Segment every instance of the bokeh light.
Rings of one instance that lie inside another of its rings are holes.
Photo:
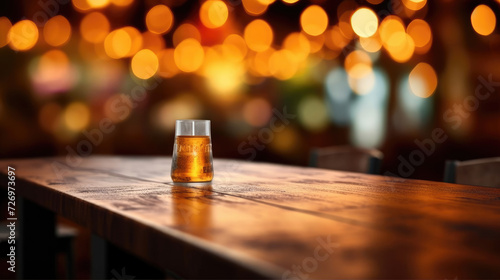
[[[283,49],[289,50],[293,55],[296,60],[300,62],[305,60],[308,56],[311,50],[310,42],[306,36],[301,33],[297,32],[291,32],[285,39],[283,43]]]
[[[132,40],[128,33],[121,29],[113,31],[107,35],[104,42],[104,46],[106,54],[110,57],[116,59],[124,57],[131,51],[132,44]]]
[[[351,100],[352,95],[350,87],[348,83],[348,79],[347,74],[342,67],[335,67],[328,72],[325,79],[325,85],[326,93],[325,98],[327,102],[328,109],[328,113],[332,121],[336,124],[342,126],[346,125],[350,123],[350,113],[349,115],[350,107],[349,105]]]
[[[72,131],[78,132],[84,129],[89,125],[90,119],[90,111],[88,107],[85,103],[81,102],[71,102],[65,109],[63,113],[64,123],[67,128]]]
[[[67,91],[75,85],[77,78],[77,76],[71,64],[67,55],[63,51],[56,49],[45,52],[42,56],[41,56],[31,74],[31,76],[34,88],[37,93],[46,95],[47,94],[58,93]]]
[[[269,59],[269,70],[271,74],[278,79],[282,80],[286,80],[292,78],[298,70],[298,66],[294,55],[291,51],[284,49],[286,50],[279,50],[273,53],[272,54]]]
[[[212,93],[212,96],[224,101],[231,101],[236,97],[235,93],[238,93],[244,79],[244,68],[242,64],[236,61],[229,59],[225,55],[223,51],[223,46],[219,46],[219,48],[207,48],[204,57],[204,65],[201,73],[205,76],[208,90]]]
[[[402,0],[403,5],[410,10],[415,11],[422,9],[426,5],[427,1],[428,0]]]
[[[128,6],[133,3],[134,0],[111,0],[111,2],[112,4],[120,7],[124,7]]]
[[[170,78],[174,76],[180,71],[176,64],[175,65],[174,53],[174,49],[170,48],[166,49],[161,50],[158,55],[159,62],[159,66],[158,75],[165,78]]]
[[[133,57],[131,61],[131,70],[135,76],[141,79],[148,79],[155,75],[159,67],[159,63],[158,58],[154,52],[148,49],[143,49],[136,53]]]
[[[360,8],[354,12],[351,17],[351,25],[353,30],[358,36],[366,38],[374,35],[377,30],[378,26],[378,18],[376,14],[372,10],[368,8]]]
[[[302,13],[300,17],[300,23],[303,31],[308,34],[313,36],[317,36],[322,34],[326,29],[328,25],[328,16],[322,7],[315,5],[311,5],[305,9]]]
[[[428,52],[432,44],[432,34],[431,29],[429,25],[426,21],[419,19],[415,19],[408,25],[407,30],[408,35],[412,38],[415,45],[415,52],[421,54]]]
[[[371,53],[375,53],[379,51],[381,49],[382,45],[381,39],[380,38],[377,31],[377,33],[370,37],[366,38],[360,37],[359,40],[360,46],[366,51]]]
[[[385,17],[382,21],[379,27],[380,36],[381,40],[385,43],[389,41],[392,35],[399,33],[405,33],[405,28],[403,22],[399,17],[390,15],[390,16]]]
[[[136,28],[129,26],[122,28],[118,29],[111,32],[106,36],[104,43],[104,47],[106,54],[110,57],[115,59],[132,56],[136,53],[141,49],[143,44],[143,40],[142,36]],[[162,46],[152,48],[155,50],[160,49]],[[147,45],[146,48],[151,46]]]
[[[496,17],[494,13],[491,8],[483,4],[476,6],[471,15],[471,22],[472,26],[477,33],[484,36],[490,35],[494,30],[496,26]]]
[[[143,44],[143,38],[140,32],[134,27],[130,26],[126,26],[126,27],[121,28],[121,30],[125,31],[131,39],[131,46],[129,52],[124,56],[127,57],[131,57],[141,49]]]
[[[174,54],[174,59],[177,66],[181,71],[186,72],[193,72],[199,69],[203,62],[204,56],[204,51],[201,45],[197,40],[190,38],[183,40],[175,49]]]
[[[346,57],[344,61],[344,67],[346,71],[350,76],[355,77],[362,77],[370,72],[372,67],[372,61],[370,57],[366,52],[360,50],[356,50],[349,53]]]
[[[161,50],[165,48],[165,41],[161,35],[147,31],[141,34],[142,38],[142,48],[151,50],[155,53],[159,53]]]
[[[392,120],[396,129],[401,132],[410,132],[428,124],[431,118],[432,112],[433,98],[423,98],[414,94],[410,86],[409,79],[410,81],[409,74],[403,76],[398,83],[397,92],[397,107],[393,114]]]
[[[174,20],[174,16],[170,8],[164,5],[157,5],[150,9],[146,15],[146,25],[149,31],[153,33],[159,34],[163,34],[169,31],[173,24]]]
[[[222,26],[227,21],[229,12],[227,6],[223,1],[219,0],[206,0],[202,5],[199,12],[199,16],[201,21],[206,27],[211,28],[217,28]]]
[[[257,16],[262,14],[265,13],[268,7],[268,5],[261,2],[257,0],[242,0],[243,7],[247,14],[254,16]]]
[[[436,73],[432,66],[426,63],[422,62],[415,66],[409,75],[409,84],[412,92],[417,96],[424,98],[426,98],[432,95],[437,87],[438,81]]]
[[[300,122],[307,130],[314,131],[320,131],[326,128],[328,124],[328,115],[326,107],[324,103],[321,99],[316,96],[312,95],[308,95],[300,101],[297,111],[298,113],[298,118]]]
[[[184,23],[177,28],[174,33],[172,39],[174,47],[175,47],[179,44],[186,39],[191,38],[196,40],[201,43],[201,34],[199,30],[192,24],[188,23]]]
[[[80,32],[83,38],[87,41],[93,43],[100,43],[105,39],[109,32],[110,28],[110,24],[108,19],[102,13],[98,12],[93,12],[86,15],[82,20],[80,26]]]
[[[60,46],[66,43],[70,39],[71,33],[71,26],[69,22],[65,17],[58,15],[48,20],[43,28],[43,33],[45,41],[48,44],[55,47]]]
[[[8,44],[9,40],[8,34],[10,29],[11,29],[12,25],[10,21],[7,17],[0,17],[0,48]]]
[[[18,51],[26,51],[34,47],[38,40],[39,34],[38,29],[34,22],[27,20],[22,20],[13,25],[10,29],[8,35],[8,41],[11,48]]]
[[[351,140],[354,145],[366,148],[377,148],[382,145],[386,134],[386,125],[387,111],[389,96],[389,80],[385,72],[378,68],[374,68],[372,72],[373,74],[373,85],[369,91],[365,94],[357,97],[351,105],[351,110],[349,111],[352,122],[350,133]]]
[[[151,115],[152,123],[158,128],[162,130],[169,131],[174,130],[175,126],[175,121],[178,119],[194,119],[199,118],[202,112],[203,107],[198,98],[194,95],[190,93],[182,93],[172,100],[162,102],[156,105],[152,110]]]
[[[271,106],[268,101],[262,98],[255,98],[245,103],[242,112],[245,121],[252,126],[256,127],[260,127],[266,125],[269,121],[272,115]]]
[[[257,52],[261,52],[267,50],[271,46],[273,39],[273,32],[271,28],[267,22],[263,20],[258,19],[249,23],[246,27],[244,31],[244,39],[247,44],[248,48],[252,50]]]
[[[72,0],[73,7],[78,11],[83,12],[85,12],[91,9],[92,8],[88,2],[87,0]]]
[[[98,9],[103,8],[109,5],[110,4],[110,0],[86,0],[89,6],[92,8]]]
[[[380,37],[382,40],[382,44],[393,60],[402,63],[407,61],[413,56],[415,49],[415,44],[411,36],[406,33],[405,27],[402,21],[399,17],[393,16],[387,16],[381,23],[379,29],[380,33]]]
[[[232,34],[228,36],[227,36],[223,44],[231,50],[231,56],[233,57],[234,61],[238,62],[244,59],[247,54],[248,50],[246,43],[244,39],[244,38],[237,34]]]

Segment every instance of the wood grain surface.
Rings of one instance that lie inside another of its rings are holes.
[[[5,174],[8,165],[16,167],[17,193],[63,216],[82,224],[109,241],[159,267],[168,268],[187,278],[223,278],[338,279],[373,279],[406,278],[431,279],[500,278],[500,189],[342,172],[320,169],[218,159],[214,160],[215,179],[210,184],[187,185],[173,184],[170,178],[170,157],[118,157],[92,156],[76,164],[64,158],[44,158],[24,160],[1,160],[0,169]]]

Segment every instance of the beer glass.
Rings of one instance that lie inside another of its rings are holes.
[[[210,120],[176,120],[175,131],[175,138],[171,170],[171,177],[174,182],[180,182],[184,183],[195,182],[208,182],[212,180],[213,175],[212,151],[210,125]]]

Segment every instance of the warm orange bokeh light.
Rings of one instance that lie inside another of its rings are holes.
[[[246,27],[244,31],[244,39],[247,44],[248,48],[252,50],[257,52],[261,52],[267,50],[271,46],[273,39],[274,35],[272,30],[268,23],[263,20],[258,19],[249,23]]]
[[[176,65],[175,63],[174,54],[174,49],[170,48],[163,50],[159,52],[158,56],[159,62],[159,66],[158,75],[165,78],[169,78],[174,76],[180,71]]]
[[[247,54],[248,50],[245,40],[240,35],[236,34],[230,34],[232,35],[227,36],[223,44],[230,49],[232,53],[232,57],[233,57],[235,61],[240,61],[244,59]]]
[[[378,18],[376,14],[372,10],[368,8],[360,8],[354,12],[351,17],[351,25],[353,30],[358,36],[366,38],[372,36],[376,33],[378,26]]]
[[[193,25],[189,23],[185,23],[181,25],[175,30],[172,40],[173,41],[173,45],[176,46],[180,43],[186,39],[191,38],[195,39],[199,42],[201,42],[201,35],[198,29]]]
[[[422,9],[426,4],[427,2],[427,0],[402,0],[403,5],[410,10],[415,11]]]
[[[262,14],[267,11],[268,5],[264,4],[257,0],[242,0],[243,8],[245,9],[246,13],[253,16],[257,16]]]
[[[371,71],[372,61],[370,57],[366,52],[360,50],[356,50],[349,53],[346,57],[344,63],[344,67],[346,71],[350,76],[359,78],[367,74],[367,71]]]
[[[276,78],[282,80],[286,80],[292,78],[296,73],[298,69],[298,66],[293,53],[290,51],[285,49],[283,50],[279,50],[275,52],[270,56],[269,61],[269,70],[272,75]]]
[[[304,32],[310,35],[315,36],[321,35],[326,29],[328,25],[328,17],[326,13],[323,8],[317,5],[311,5],[303,11],[300,17],[300,21],[302,29]]]
[[[104,41],[109,32],[110,28],[110,24],[107,18],[102,13],[98,12],[93,12],[86,15],[82,20],[80,26],[80,31],[83,38],[87,41],[93,43],[99,43]]]
[[[124,7],[128,6],[133,3],[133,0],[111,0],[111,3],[117,6]]]
[[[269,70],[269,62],[270,58],[275,51],[271,46],[270,48],[269,48],[265,51],[256,53],[249,62],[250,72],[251,70],[254,75],[261,76],[271,76],[271,74]]]
[[[174,16],[170,8],[164,5],[157,5],[150,9],[147,14],[145,19],[148,30],[153,33],[159,34],[163,34],[169,31],[173,24],[174,20]]]
[[[343,36],[339,26],[336,25],[326,32],[325,33],[325,44],[329,49],[337,51],[342,49],[351,41],[344,36]]]
[[[308,39],[310,48],[310,53],[316,53],[323,49],[322,48],[325,44],[325,35],[327,32],[324,33],[318,36],[313,36],[309,35],[304,32],[301,32],[301,35],[302,34]]]
[[[0,17],[0,48],[8,44],[9,41],[8,36],[9,30],[11,29],[12,25],[10,21],[7,17]]]
[[[300,0],[282,0],[283,2],[289,4],[293,4],[299,1]]]
[[[129,52],[124,56],[127,57],[131,57],[141,49],[143,44],[143,38],[141,33],[134,27],[130,26],[128,26],[121,28],[121,29],[126,32],[131,39],[131,46]]]
[[[262,98],[256,98],[247,102],[244,106],[242,112],[243,117],[247,123],[255,127],[263,126],[267,124],[272,116],[272,110],[271,106],[268,101]]]
[[[411,91],[417,96],[424,98],[426,98],[432,95],[436,89],[438,81],[436,73],[432,66],[423,62],[416,65],[410,73],[409,78],[409,83]]]
[[[419,19],[415,19],[408,25],[407,30],[408,35],[410,35],[414,42],[415,46],[415,52],[421,54],[426,53],[430,48],[432,44],[432,34],[431,29],[429,25],[426,21]]]
[[[10,47],[15,50],[22,51],[26,51],[34,47],[38,40],[39,34],[38,29],[34,22],[27,20],[22,20],[13,25],[10,29],[8,35],[8,39]]]
[[[351,24],[351,18],[353,13],[354,12],[349,10],[343,13],[342,13],[339,19],[338,26],[340,31],[342,35],[343,36],[348,39],[353,39],[355,34]]]
[[[72,0],[72,3],[74,7],[77,11],[84,12],[90,10],[92,8],[89,4],[87,0]]]
[[[155,75],[159,67],[159,63],[158,58],[154,52],[148,49],[143,49],[136,53],[133,57],[131,61],[131,70],[135,76],[141,79],[148,79]]]
[[[110,4],[110,0],[86,0],[86,1],[91,8],[97,8],[95,9],[103,8],[109,5]]]
[[[58,15],[48,20],[43,28],[43,32],[44,38],[47,43],[52,46],[60,46],[66,43],[69,39],[71,35],[71,26],[69,22],[65,17]]]
[[[161,35],[147,31],[143,33],[142,34],[142,48],[151,50],[155,53],[159,53],[165,46],[165,41]]]
[[[392,35],[387,42],[384,43],[384,47],[385,47],[391,57],[397,62],[402,63],[408,61],[413,55],[415,47],[413,40],[409,35],[403,32],[397,32]]]
[[[197,40],[190,38],[183,40],[175,49],[174,52],[174,59],[177,66],[181,71],[186,72],[193,72],[199,69],[203,62],[204,58],[204,52],[203,48]]]
[[[311,47],[309,41],[306,36],[301,33],[297,32],[293,32],[288,35],[284,40],[282,48],[288,50],[293,54],[294,58],[298,61],[304,61],[308,56],[311,50]]]
[[[366,51],[372,53],[378,52],[381,48],[382,47],[382,43],[379,35],[378,32],[377,33],[370,37],[366,38],[361,37],[359,38],[359,42],[362,48]]]
[[[72,131],[76,132],[80,131],[88,126],[90,121],[90,111],[87,105],[81,102],[71,102],[66,108],[63,113],[64,123],[67,128]]]
[[[490,35],[494,30],[496,26],[496,17],[493,11],[488,6],[484,5],[478,5],[473,11],[471,15],[471,22],[472,26],[477,33],[484,36]]]
[[[104,42],[104,46],[106,54],[110,57],[116,59],[124,57],[130,52],[132,45],[132,39],[127,32],[122,29],[118,29],[109,33]]]
[[[399,17],[395,16],[387,16],[381,23],[379,29],[380,37],[383,43],[388,42],[390,38],[393,34],[398,33],[400,32],[405,33],[405,28],[403,22]]]
[[[223,1],[219,0],[206,0],[202,5],[199,12],[199,16],[201,21],[206,27],[211,28],[217,28],[222,26],[227,21],[228,17],[228,9],[226,5]]]

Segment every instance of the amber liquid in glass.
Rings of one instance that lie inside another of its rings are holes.
[[[207,182],[212,180],[213,174],[211,148],[210,136],[177,136],[175,140],[172,165],[171,177],[174,182]]]

